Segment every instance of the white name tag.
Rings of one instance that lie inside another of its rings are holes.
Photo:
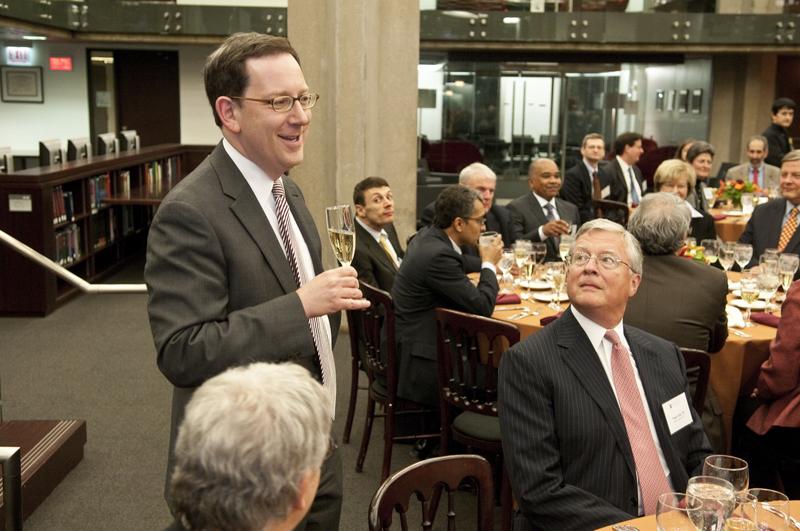
[[[601,194],[601,198],[605,198],[609,196],[610,194],[610,185],[603,188],[602,187]]]
[[[682,393],[662,404],[663,409],[671,435],[692,423],[692,415],[685,393]]]

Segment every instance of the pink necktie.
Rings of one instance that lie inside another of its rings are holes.
[[[757,186],[760,186],[758,181],[759,173],[758,169],[754,166],[752,169],[752,177],[751,182]]]
[[[605,337],[613,345],[611,363],[613,381],[634,458],[642,499],[642,506],[646,515],[655,514],[658,496],[672,490],[660,462],[656,446],[649,427],[642,399],[637,386],[629,352],[621,342],[615,331],[607,329]]]
[[[309,318],[309,324],[314,344],[319,358],[323,384],[329,394],[331,402],[331,416],[333,419],[335,412],[336,388],[335,363],[334,365],[332,348],[323,328],[321,321],[322,317]],[[298,287],[311,279],[303,279],[289,230],[290,222],[290,210],[285,197],[285,191],[281,177],[274,181],[272,191],[275,201],[277,218],[280,236],[285,248],[287,258],[290,264],[295,281]]]

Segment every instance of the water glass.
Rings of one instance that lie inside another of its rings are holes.
[[[482,246],[491,245],[494,240],[499,234],[495,231],[487,231],[481,233],[479,239],[479,245]]]
[[[742,213],[747,214],[751,214],[754,209],[754,197],[752,193],[743,193],[741,196]]]
[[[760,293],[757,277],[752,274],[750,270],[744,270],[741,277],[740,284],[740,289],[741,297],[747,305],[743,318],[745,327],[751,327],[755,325],[750,320],[751,311],[753,305],[758,298]]]
[[[730,270],[735,262],[734,256],[735,250],[735,244],[731,242],[727,242],[722,245],[720,250],[718,259],[720,264],[727,273]]]
[[[531,244],[531,249],[534,259],[537,264],[543,264],[546,257],[547,249],[547,244],[540,242],[536,242]]]
[[[658,531],[695,531],[703,529],[703,524],[702,501],[695,496],[683,493],[664,493],[659,496],[656,508],[656,523]]]
[[[725,479],[711,476],[697,476],[689,479],[687,486],[687,494],[691,494],[703,500],[703,506],[702,511],[704,516],[703,531],[722,531],[725,520],[731,516],[736,505],[736,496],[733,485]]]
[[[779,255],[778,264],[779,272],[781,279],[781,281],[784,292],[787,292],[800,265],[800,255],[789,253],[783,253]]]
[[[744,460],[737,457],[725,455],[710,455],[705,459],[703,469],[703,475],[721,478],[730,482],[738,496],[746,496],[749,484],[749,470],[748,463]]]
[[[781,283],[781,279],[778,270],[778,262],[768,259],[761,263],[758,276],[758,285],[762,296],[766,294],[766,312],[770,311],[771,302],[777,290]]]
[[[748,244],[736,244],[734,250],[734,257],[735,261],[739,266],[740,271],[744,271],[745,267],[749,264],[752,258],[753,252],[752,245]]]
[[[509,274],[514,264],[514,251],[510,248],[505,248],[501,256],[498,266],[502,273],[501,281],[503,285],[507,286],[513,282],[513,277]],[[504,292],[508,293],[508,290],[504,288]]]
[[[712,264],[717,261],[719,254],[720,245],[718,240],[714,239],[706,239],[701,241],[701,245],[704,250],[705,263],[708,265]]]
[[[789,531],[789,501],[787,496],[780,492],[769,489],[759,488],[753,488],[748,490],[748,494],[752,496],[753,501],[752,508],[752,513],[747,515],[751,519],[757,522],[759,529],[775,531]]]

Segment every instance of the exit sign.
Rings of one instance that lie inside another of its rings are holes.
[[[51,56],[49,59],[49,64],[50,70],[55,71],[73,71],[72,58],[65,56],[66,57]]]

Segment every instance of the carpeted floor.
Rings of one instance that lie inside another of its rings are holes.
[[[145,295],[80,295],[45,318],[0,318],[0,372],[4,419],[86,419],[88,438],[84,459],[24,523],[27,531],[160,530],[167,526],[171,519],[162,496],[168,437],[171,389],[155,365],[155,352],[147,319]],[[376,420],[363,474],[355,473],[354,468],[363,425],[365,393],[361,391],[350,445],[341,445],[344,467],[344,502],[340,530],[365,530],[368,503],[378,485],[381,451],[382,420]],[[335,351],[340,389],[334,433],[339,441],[343,432],[349,386],[349,341],[346,334],[340,334]],[[142,261],[132,264],[107,282],[141,282]],[[394,445],[393,472],[413,462],[407,445]],[[471,514],[475,501],[460,493],[458,503]],[[437,519],[437,529],[445,523]]]

